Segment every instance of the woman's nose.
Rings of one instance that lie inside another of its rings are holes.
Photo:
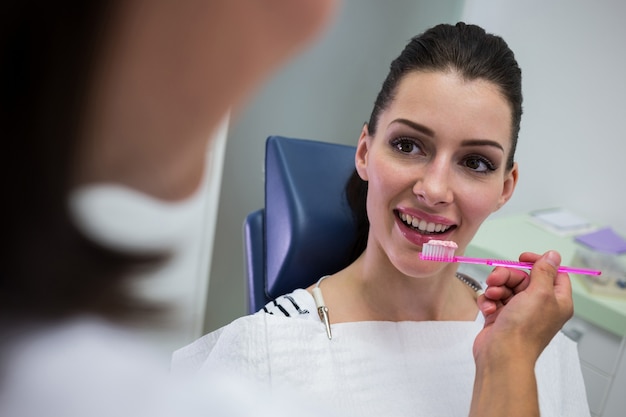
[[[453,196],[450,180],[450,168],[448,164],[433,161],[421,170],[417,179],[413,187],[413,192],[418,200],[432,206],[446,204],[452,202]]]

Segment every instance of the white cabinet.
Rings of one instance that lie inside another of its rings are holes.
[[[621,345],[621,356],[617,365],[616,372],[610,387],[602,417],[614,417],[626,415],[626,338],[623,338]]]
[[[580,318],[575,316],[563,326],[563,332],[577,342],[582,371],[585,382],[590,409],[593,416],[602,417],[624,417],[626,413],[626,378],[625,339],[598,327]]]

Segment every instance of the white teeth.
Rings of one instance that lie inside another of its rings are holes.
[[[432,222],[428,222],[404,213],[400,213],[400,219],[408,225],[418,229],[418,230],[431,233],[436,232],[438,233],[446,230],[451,226],[441,224],[437,224]]]

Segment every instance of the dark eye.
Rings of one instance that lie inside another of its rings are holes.
[[[494,171],[496,168],[490,160],[481,156],[468,156],[464,161],[464,165],[471,170],[476,172],[483,173]]]
[[[421,152],[420,144],[415,140],[410,138],[404,137],[400,137],[393,140],[391,144],[396,150],[404,154],[411,155]]]

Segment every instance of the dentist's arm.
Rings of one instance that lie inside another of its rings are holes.
[[[519,257],[521,261],[536,262],[529,276],[525,271],[498,267],[487,279],[488,289],[479,299],[479,307],[485,316],[485,326],[476,338],[473,351],[476,365],[476,374],[470,416],[493,417],[526,417],[539,416],[538,394],[534,368],[540,354],[573,313],[573,305],[570,280],[568,274],[556,273],[562,259],[557,252],[551,251],[541,256],[527,252]]]

